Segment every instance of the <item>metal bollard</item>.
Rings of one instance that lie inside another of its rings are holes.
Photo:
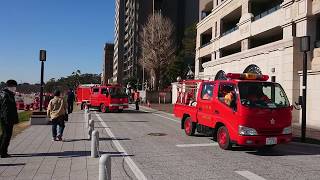
[[[85,106],[84,109],[85,113],[91,112],[90,111],[89,106],[86,104],[83,105]]]
[[[91,119],[91,113],[87,113],[86,115],[85,113],[85,117],[87,124],[86,122],[88,128],[89,126],[89,122]]]
[[[99,145],[99,132],[96,130],[95,129],[92,133],[91,144],[91,156],[92,158],[96,158],[98,157]]]
[[[89,125],[88,134],[88,138],[91,139],[92,137],[92,133],[94,130],[94,120],[89,120]]]
[[[111,180],[111,156],[106,154],[105,154],[101,156],[99,160],[99,180]]]

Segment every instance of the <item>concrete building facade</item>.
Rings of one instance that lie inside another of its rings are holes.
[[[114,49],[113,68],[113,76],[112,80],[113,82],[122,83],[123,75],[123,71],[124,51],[124,33],[125,25],[124,27],[125,15],[125,0],[116,0],[115,3],[115,24]]]
[[[309,74],[307,92],[308,92],[307,107],[307,126],[320,127],[320,121],[318,113],[320,108],[317,104],[320,100],[320,79],[320,0],[209,0],[200,5],[199,13],[201,21],[197,25],[197,40],[196,45],[195,74],[196,78],[207,79],[214,79],[224,73],[233,72],[255,72],[269,75],[272,81],[280,83],[285,90],[291,103],[298,102],[298,98],[302,93],[301,77],[302,65],[302,54],[300,51],[300,42],[298,37],[307,36],[311,36],[311,50],[308,54],[308,66]],[[300,123],[300,111],[293,110],[294,123]]]
[[[104,85],[109,83],[112,82],[113,74],[113,64],[114,48],[114,44],[112,44],[106,43],[104,47],[104,56],[103,69],[101,83]]]

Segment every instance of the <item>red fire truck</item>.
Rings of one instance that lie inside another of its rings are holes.
[[[82,110],[83,110],[85,105],[90,103],[90,99],[91,91],[92,87],[96,86],[100,86],[97,84],[81,84],[83,85],[79,85],[76,90],[76,99],[77,105],[80,105],[81,109]]]
[[[292,134],[291,122],[292,120],[292,108],[284,91],[280,84],[272,82],[268,82],[269,77],[266,75],[228,73],[225,80],[206,81],[200,80],[181,81],[178,85],[178,97],[174,109],[175,116],[181,118],[181,127],[188,136],[193,136],[195,132],[213,135],[213,139],[217,141],[221,149],[231,149],[233,145],[252,147],[265,147],[269,148],[279,144],[291,142]]]
[[[84,88],[78,87],[77,92],[77,97],[78,97],[79,91],[81,95],[82,92],[82,103],[81,101],[82,106],[87,105],[90,107],[94,107],[98,108],[101,112],[105,112],[114,111],[122,112],[123,110],[128,108],[128,97],[125,93],[124,89],[119,85],[109,85],[103,86],[98,85],[91,87],[89,93],[87,88]],[[79,102],[79,97],[78,100]]]

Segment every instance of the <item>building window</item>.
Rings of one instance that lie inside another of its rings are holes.
[[[209,29],[201,34],[200,37],[200,46],[203,47],[209,45],[211,43],[212,35],[212,28]]]
[[[217,37],[218,36],[217,31],[218,27],[217,22],[215,22],[215,25],[214,29],[215,27],[215,32],[214,37]]]
[[[256,65],[254,64],[249,65],[246,69],[245,69],[243,73],[249,73],[258,74],[262,74],[262,72],[260,68]]]
[[[227,78],[225,72],[222,70],[218,71],[218,72],[215,77],[215,80],[227,80]]]
[[[204,69],[202,65],[207,62],[211,61],[211,55],[205,57],[203,57],[199,59],[199,72],[204,72]]]
[[[316,22],[316,37],[315,48],[320,48],[320,16],[319,16]]]
[[[252,13],[254,16],[254,21],[262,18],[280,9],[281,7],[281,2],[282,4],[283,0],[269,0],[267,1],[252,1],[251,3],[251,7]]]

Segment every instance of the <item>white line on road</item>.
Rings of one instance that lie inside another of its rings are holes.
[[[205,143],[203,144],[179,144],[175,146],[180,147],[205,147],[212,146],[216,146],[219,144],[217,143]]]
[[[250,180],[267,180],[263,178],[262,177],[255,174],[249,171],[235,171],[236,173]]]
[[[132,157],[125,156],[124,159],[127,164],[135,175],[137,179],[142,180],[147,180],[147,179],[143,173],[134,162],[131,158]],[[109,129],[107,125],[102,119],[99,114],[98,115],[95,111],[95,114],[101,123],[105,128],[104,128],[111,139],[116,139],[114,135],[110,129]],[[124,154],[128,154],[122,146],[118,140],[112,140],[112,141],[116,147],[118,151],[123,153]]]
[[[156,116],[164,118],[177,123],[179,123],[181,122],[175,119],[160,115],[149,111],[143,110],[139,110],[145,112],[149,112]]]

